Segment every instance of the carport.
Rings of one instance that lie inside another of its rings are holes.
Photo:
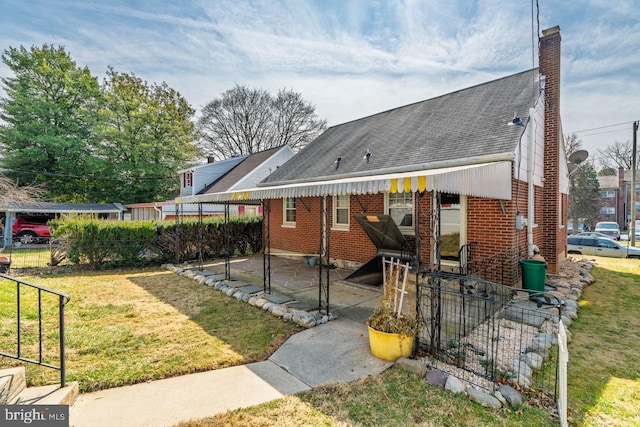
[[[5,213],[4,225],[3,247],[8,247],[13,245],[12,233],[12,225],[15,218],[20,214],[27,215],[51,215],[58,216],[68,214],[92,214],[97,215],[101,218],[123,220],[124,213],[126,209],[121,203],[99,204],[34,202],[32,203],[9,203],[0,207],[0,212]]]

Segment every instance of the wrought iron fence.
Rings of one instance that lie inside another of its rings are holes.
[[[499,383],[511,383],[527,389],[539,391],[556,397],[556,377],[558,357],[556,339],[562,306],[560,302],[547,304],[543,298],[533,298],[527,292],[475,277],[439,272],[424,273],[418,285],[418,313],[420,328],[418,339],[418,355],[423,357],[427,364],[444,371],[478,387],[492,391],[496,390]]]
[[[482,278],[482,279],[507,285],[515,285],[519,280],[519,257],[518,248],[512,248],[485,258],[476,259],[475,255],[477,242],[471,242],[461,248],[459,253],[460,265],[459,270],[460,274]]]

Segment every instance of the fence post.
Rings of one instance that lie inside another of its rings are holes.
[[[559,365],[558,384],[558,399],[557,404],[560,423],[562,427],[568,427],[567,412],[567,373],[568,355],[566,330],[562,321],[559,322],[558,341],[558,347],[559,357],[558,361]]]

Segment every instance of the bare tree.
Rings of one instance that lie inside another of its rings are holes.
[[[598,151],[599,164],[602,169],[613,169],[617,171],[619,167],[623,167],[626,170],[631,170],[632,166],[632,145],[630,141],[623,142],[615,141],[614,144]]]
[[[5,206],[11,203],[32,203],[42,198],[45,192],[41,187],[24,187],[26,186],[19,187],[11,180],[5,176],[0,174],[0,210]]]
[[[569,134],[565,140],[566,155],[568,157],[575,152],[581,149],[582,140],[578,138],[576,134],[572,133],[573,134]]]
[[[287,145],[295,149],[302,149],[326,128],[326,120],[320,119],[315,113],[315,107],[305,101],[299,93],[284,89],[279,90],[278,94],[274,97],[264,90],[252,89],[237,84],[234,88],[223,93],[221,98],[211,101],[203,108],[201,117],[198,121],[198,128],[201,134],[200,148],[211,156],[221,159],[258,152],[267,149]]]

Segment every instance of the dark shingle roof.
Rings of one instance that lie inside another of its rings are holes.
[[[521,126],[506,126],[514,117],[514,111],[525,123],[538,95],[538,71],[534,69],[431,99],[397,108],[347,123],[331,127],[304,149],[268,177],[266,184],[323,179],[341,176],[384,173],[391,169],[415,165],[415,170],[425,169],[431,164],[454,163],[458,165],[473,163],[475,157],[514,153],[522,131]],[[363,158],[368,148],[372,154],[368,164]],[[341,157],[340,166],[336,169],[336,157]]]

